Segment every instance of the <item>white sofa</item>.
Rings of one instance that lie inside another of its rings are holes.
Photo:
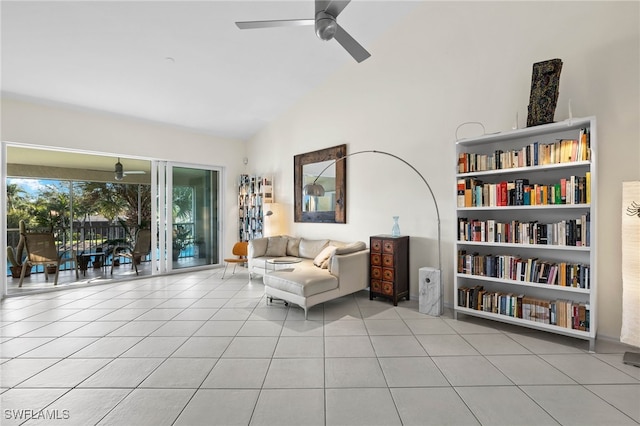
[[[327,239],[315,240],[285,236],[251,239],[248,250],[248,262],[250,274],[262,275],[265,286],[265,293],[269,300],[276,298],[298,305],[304,309],[306,320],[309,307],[362,290],[369,286],[369,252],[365,243],[360,241],[349,243]],[[267,263],[271,258],[282,261],[291,260],[296,263],[283,264],[284,268]]]

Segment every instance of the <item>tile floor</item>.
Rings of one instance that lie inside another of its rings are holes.
[[[487,425],[623,425],[640,423],[640,369],[621,363],[625,346],[598,340],[595,353],[589,353],[587,342],[471,318],[453,319],[451,313],[437,319],[418,313],[416,301],[402,302],[395,309],[390,302],[369,299],[366,291],[312,308],[307,322],[301,309],[278,302],[266,305],[261,279],[250,280],[245,272],[221,279],[221,269],[158,277],[3,299],[0,312],[0,424],[93,425]]]

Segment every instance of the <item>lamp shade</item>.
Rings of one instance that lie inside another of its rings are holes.
[[[313,196],[324,196],[325,192],[325,190],[323,186],[319,184],[309,184],[304,186],[303,191],[304,195]]]

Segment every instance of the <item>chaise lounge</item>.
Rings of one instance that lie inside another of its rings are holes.
[[[308,315],[308,309],[315,305],[365,289],[369,284],[369,252],[365,243],[360,241],[349,243],[326,239],[314,240],[285,236],[253,239],[249,242],[248,261],[250,274],[262,275],[268,300],[275,298],[298,305],[305,310],[305,320]],[[278,265],[287,266],[278,270]]]

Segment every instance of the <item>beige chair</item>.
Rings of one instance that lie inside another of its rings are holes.
[[[69,250],[58,252],[53,233],[32,232],[28,232],[21,235],[25,240],[25,248],[27,252],[27,259],[24,263],[22,269],[19,283],[19,287],[22,287],[23,281],[25,276],[26,270],[34,265],[44,265],[45,280],[48,281],[47,265],[56,265],[56,271],[53,285],[57,285],[58,278],[61,265],[67,263],[73,263],[76,274],[76,279],[79,279],[77,260],[76,255],[74,250]]]
[[[232,250],[232,254],[239,257],[233,258],[224,258],[225,264],[225,268],[223,272],[222,278],[224,278],[229,262],[234,264],[233,274],[235,274],[235,270],[237,265],[247,263],[248,246],[248,242],[236,242]]]
[[[135,268],[136,275],[140,275],[137,268],[137,260],[148,255],[151,251],[151,230],[138,230],[134,247],[132,248],[128,246],[115,246],[113,253],[113,258],[122,257],[130,259],[132,264],[132,267]],[[111,267],[111,276],[113,273],[114,262],[112,258]]]

